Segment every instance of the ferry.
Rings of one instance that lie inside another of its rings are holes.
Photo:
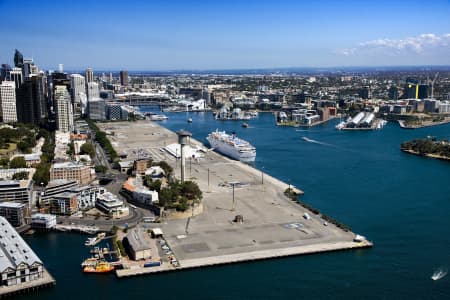
[[[248,142],[237,137],[235,133],[229,135],[224,131],[220,131],[216,130],[208,135],[206,139],[207,139],[212,148],[213,148],[218,152],[237,160],[245,162],[253,162],[256,157],[256,148],[254,147]]]

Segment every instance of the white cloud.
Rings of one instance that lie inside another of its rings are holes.
[[[372,53],[376,54],[395,55],[413,54],[420,55],[429,53],[438,50],[444,50],[450,52],[450,33],[439,35],[431,33],[423,34],[413,37],[409,37],[402,39],[380,39],[363,42],[352,48],[340,49],[335,52],[345,56],[349,56],[359,54],[367,54]]]

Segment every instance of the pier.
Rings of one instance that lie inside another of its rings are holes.
[[[39,279],[23,283],[19,285],[5,286],[0,286],[0,298],[12,297],[16,295],[25,294],[31,293],[43,288],[51,287],[56,285],[56,281],[44,267],[43,273],[43,277]]]
[[[164,238],[179,263],[178,268],[166,263],[157,267],[124,269],[116,271],[117,276],[121,277],[234,263],[324,252],[371,247],[373,245],[369,240],[354,241],[356,234],[326,221],[319,213],[315,213],[287,197],[284,192],[288,189],[294,189],[293,186],[239,161],[234,161],[212,151],[206,151],[204,157],[197,161],[190,163],[190,167],[186,169],[186,179],[195,181],[203,192],[203,213],[187,219],[163,219],[159,226],[164,233]],[[165,145],[177,142],[176,134],[153,122],[145,121],[134,122],[100,123],[99,127],[115,133],[109,137],[118,152],[133,153],[128,149],[139,148],[146,150],[153,160],[165,160],[174,168],[175,176],[179,177],[181,172],[179,161],[174,156],[159,150]],[[198,141],[189,139],[192,146],[202,145]],[[303,191],[296,189],[296,193],[302,195]],[[235,222],[239,214],[241,221]],[[229,183],[240,183],[239,185]]]

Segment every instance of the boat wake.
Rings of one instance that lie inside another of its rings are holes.
[[[302,137],[303,140],[307,142],[312,143],[318,144],[326,146],[333,146],[333,145],[326,143],[322,142],[312,139],[306,137]]]
[[[440,279],[446,276],[448,271],[447,270],[447,269],[441,267],[439,268],[435,271],[431,277],[431,279],[435,281]]]

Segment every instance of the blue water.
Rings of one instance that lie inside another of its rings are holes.
[[[26,238],[57,280],[57,287],[40,291],[39,297],[27,295],[26,299],[78,299],[83,296],[100,299],[158,298],[163,299],[392,299],[450,299],[450,275],[434,282],[429,278],[438,267],[450,268],[450,163],[408,155],[398,151],[401,141],[432,135],[441,138],[450,138],[450,125],[403,131],[395,124],[388,124],[383,130],[367,132],[346,132],[334,130],[335,121],[306,130],[275,126],[273,114],[260,114],[258,118],[250,121],[247,129],[241,128],[241,122],[216,122],[210,113],[167,113],[169,120],[160,124],[172,130],[189,129],[195,138],[206,143],[205,136],[217,128],[221,130],[236,131],[238,136],[250,141],[258,150],[255,166],[305,191],[304,201],[350,226],[354,232],[367,236],[376,245],[371,249],[331,253],[225,266],[159,275],[118,280],[113,276],[87,276],[80,272],[79,265],[86,252],[83,245],[84,237],[73,234],[48,234]],[[306,137],[317,142],[307,142],[301,138]],[[188,117],[193,117],[193,123],[187,124]]]

